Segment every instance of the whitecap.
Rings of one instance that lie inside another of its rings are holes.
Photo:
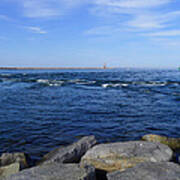
[[[127,87],[129,85],[124,83],[120,85],[123,87]]]
[[[121,83],[117,83],[115,84],[102,84],[103,89],[104,88],[111,87],[117,88],[115,87],[127,87],[128,85],[129,84]]]
[[[50,86],[61,86],[64,82],[65,81],[55,80],[42,79],[38,79],[37,82],[43,84]]]
[[[164,86],[168,83],[160,82],[150,82],[152,83],[147,83],[144,85],[151,86]]]
[[[75,80],[70,80],[67,82],[74,83],[85,81],[86,80],[77,79],[73,79]]]
[[[118,87],[122,85],[120,84],[111,84],[110,86],[114,87]]]
[[[165,82],[152,81],[146,82],[138,81],[140,82],[136,81],[138,82],[134,82],[131,84],[136,85],[149,86],[164,86],[168,84]]]
[[[97,82],[95,81],[88,81],[84,82],[80,81],[82,82],[76,82],[76,84],[80,84],[84,85],[89,84],[95,84]]]
[[[0,75],[3,76],[7,77],[11,76],[11,74],[7,74],[3,73],[1,74]]]
[[[49,83],[49,86],[61,86],[61,84],[55,83]]]
[[[109,87],[111,85],[109,84],[102,84],[102,87],[105,88]]]
[[[45,79],[38,79],[37,82],[40,83],[49,83],[49,80]]]

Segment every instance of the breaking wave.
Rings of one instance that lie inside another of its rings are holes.
[[[49,86],[53,87],[54,86],[64,86],[73,85],[84,86],[101,87],[105,89],[106,88],[121,88],[132,87],[136,88],[136,87],[140,88],[147,87],[164,87],[168,86],[172,87],[176,87],[180,85],[180,82],[178,81],[131,81],[117,81],[119,80],[113,81],[109,80],[111,81],[105,80],[107,81],[96,79],[90,79],[92,80],[86,79],[79,79],[81,78],[73,79],[64,78],[60,79],[52,79],[52,77],[48,78],[37,78],[41,75],[37,74],[37,76],[35,73],[34,77],[25,73],[23,74],[0,74],[0,83],[5,83],[4,85],[8,84],[19,83],[31,83],[34,87],[35,83],[36,85]]]

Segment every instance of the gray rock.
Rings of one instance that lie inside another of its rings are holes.
[[[82,157],[81,162],[83,164],[88,164],[92,165],[97,169],[103,170],[109,172],[117,170],[124,170],[127,168],[133,167],[139,163],[145,162],[149,161],[154,162],[169,161],[172,157],[173,153],[171,149],[167,146],[163,144],[141,141],[129,141],[131,142],[118,143],[104,144],[100,144],[95,146],[91,149],[87,151],[87,153]]]
[[[107,174],[107,176],[108,180],[180,180],[180,166],[176,164],[169,162],[163,162],[155,163],[151,162],[147,162],[138,165],[132,168],[127,169],[127,170],[122,172],[118,171],[110,173]]]
[[[3,153],[0,157],[0,166],[4,166],[9,165],[13,163],[17,163],[16,162],[20,164],[20,168],[23,169],[28,167],[28,166],[25,155],[24,153]]]
[[[162,136],[154,134],[148,134],[144,136],[143,135],[142,140],[143,140],[151,142],[157,142],[167,145],[174,150],[179,149],[180,149],[180,138],[171,138],[164,136]]]
[[[71,145],[64,147],[57,148],[44,156],[43,159],[37,164],[43,164],[51,162],[68,163],[75,163],[79,162],[81,158],[86,152],[89,149],[96,144],[96,140],[94,136],[88,136],[84,137],[77,142]]]
[[[13,163],[13,164],[6,166],[0,167],[0,180],[13,174],[15,174],[19,172],[20,168],[20,164],[18,163]]]
[[[80,167],[80,165],[76,164],[67,164],[53,163],[49,163],[51,164],[47,164],[24,170],[16,174],[2,180],[95,180],[95,170],[93,166]]]

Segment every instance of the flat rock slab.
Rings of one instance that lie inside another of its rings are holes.
[[[92,165],[97,169],[103,170],[109,172],[117,170],[124,170],[127,168],[133,167],[139,163],[146,162],[151,161],[149,162],[154,162],[169,161],[172,157],[173,153],[171,149],[167,146],[163,144],[141,141],[131,141],[129,142],[120,143],[100,144],[95,146],[91,149],[87,151],[87,152],[82,158],[81,163],[84,164],[88,164]]]
[[[0,180],[4,178],[13,175],[11,174],[15,174],[19,172],[20,170],[20,164],[18,163],[13,163],[13,164],[6,166],[0,167]]]
[[[176,164],[168,162],[163,162],[157,163],[147,162],[138,165],[132,168],[130,168],[123,172],[118,171],[110,173],[107,174],[107,176],[108,180],[180,180],[180,166]]]
[[[40,166],[24,170],[16,174],[2,180],[95,180],[95,171],[94,167],[90,166],[84,167],[80,167],[80,165],[76,164],[67,164],[54,163],[50,164],[47,164]]]
[[[37,164],[45,164],[51,162],[68,163],[75,163],[79,162],[81,158],[87,151],[88,150],[97,143],[95,137],[96,136],[86,136],[71,145],[65,147],[61,147],[57,148],[44,156],[40,162]]]
[[[163,136],[152,134],[148,134],[144,136],[143,135],[142,140],[143,140],[151,142],[157,142],[167,145],[171,148],[175,150],[178,149],[180,149],[180,138],[169,138],[165,136]]]

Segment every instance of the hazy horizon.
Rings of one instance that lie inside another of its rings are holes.
[[[66,67],[102,67],[106,62],[108,67],[131,68],[176,68],[180,66],[180,53],[179,49],[180,41],[180,24],[178,20],[180,16],[180,2],[176,0],[107,0],[52,0],[15,0],[11,1],[7,0],[0,1],[0,67]]]
[[[15,70],[32,70],[30,69],[39,70],[62,70],[60,69],[64,70],[69,69],[71,70],[75,69],[73,70],[83,69],[81,70],[90,69],[104,69],[103,66],[85,66],[87,67],[83,66],[79,67],[67,66],[0,66],[0,70],[12,70],[10,69]],[[167,70],[176,70],[180,68],[178,67],[149,67],[151,66],[147,67],[143,67],[129,66],[125,67],[127,66],[122,67],[124,66],[118,66],[114,67],[116,66],[111,67],[109,66],[108,68],[108,65],[106,69],[155,69],[164,70],[162,69]]]

